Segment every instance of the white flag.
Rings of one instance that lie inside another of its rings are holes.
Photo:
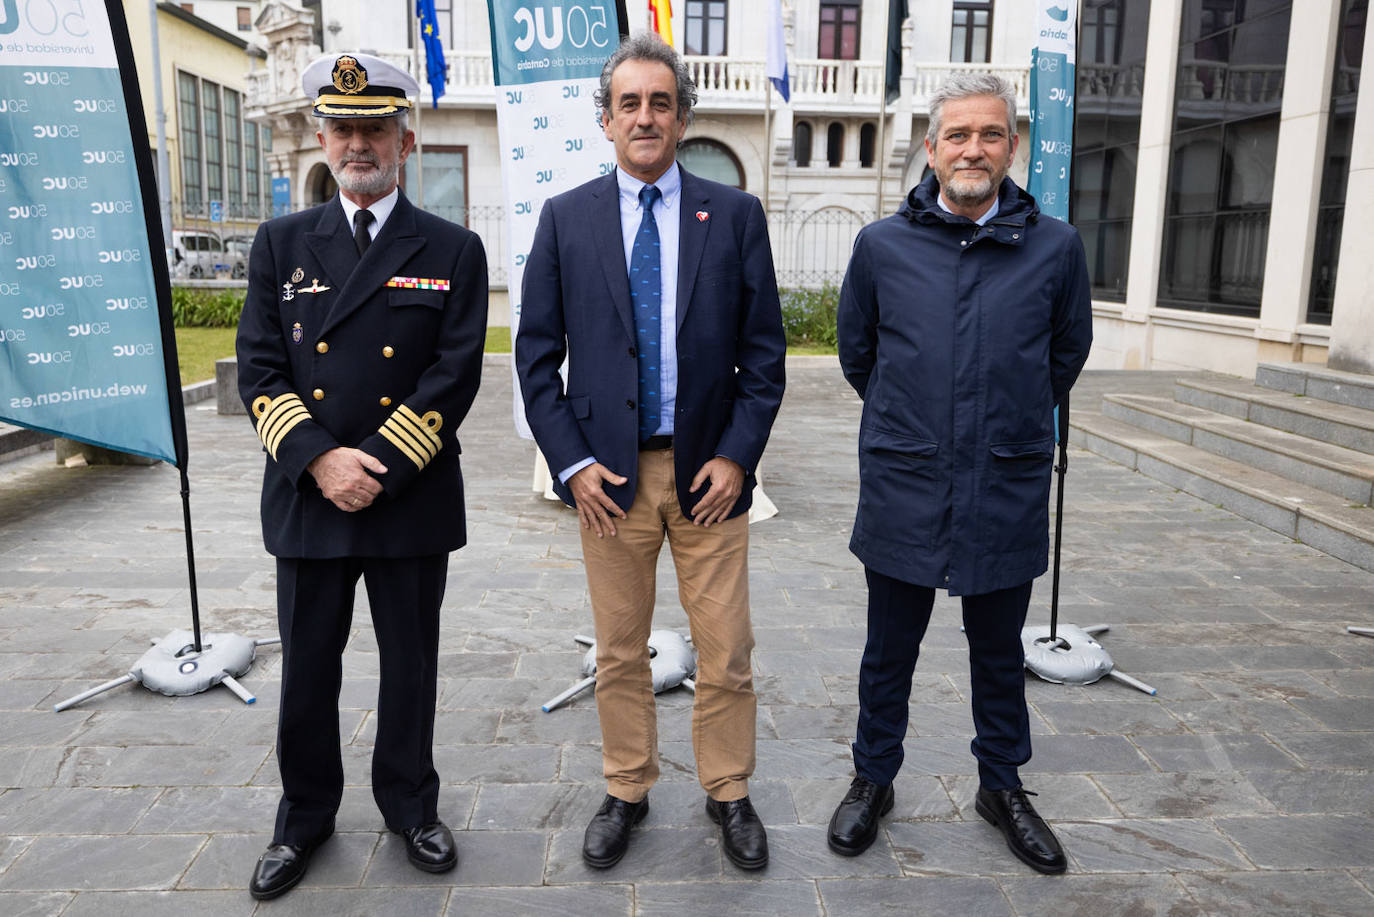
[[[773,83],[786,102],[790,97],[790,90],[783,23],[781,9],[781,0],[770,0],[766,75]]]

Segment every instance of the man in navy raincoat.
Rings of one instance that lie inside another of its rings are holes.
[[[1031,756],[1021,637],[1034,578],[1048,568],[1048,502],[1054,445],[1053,408],[1067,394],[1087,358],[1092,337],[1089,281],[1081,241],[1072,226],[1041,214],[1035,200],[1006,177],[1017,146],[1014,89],[999,76],[956,74],[932,96],[926,150],[933,173],[911,191],[898,213],[864,228],[856,241],[841,295],[838,320],[840,362],[846,377],[865,402],[859,437],[860,497],[850,548],[864,564],[869,588],[868,635],[860,672],[860,712],[853,752],[857,777],[832,818],[827,843],[838,853],[857,856],[876,838],[879,818],[893,807],[892,783],[902,763],[912,676],[937,587],[961,597],[970,654],[979,813],[1002,831],[1013,853],[1040,872],[1063,873],[1067,862],[1058,841],[1028,801],[1017,771]]]

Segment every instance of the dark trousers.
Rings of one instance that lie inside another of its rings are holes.
[[[331,834],[344,785],[338,710],[342,676],[341,655],[349,637],[356,584],[360,576],[365,580],[380,658],[378,716],[372,771],[373,795],[389,829],[399,830],[436,821],[439,780],[432,759],[437,663],[439,611],[444,593],[448,554],[411,558],[347,558],[322,560],[277,558],[278,611],[283,661],[277,752],[283,787],[272,843],[311,846]]]
[[[853,750],[856,772],[879,785],[891,784],[903,762],[903,742],[908,726],[908,706],[913,672],[932,611],[935,590],[897,580],[866,568],[868,587],[868,633],[860,670],[858,727]],[[991,790],[1020,787],[1017,768],[1031,758],[1028,714],[1024,696],[1024,655],[1020,636],[1025,620],[1033,583],[1028,583],[986,594],[962,596],[964,630],[969,643],[973,717],[976,735],[971,747],[977,761],[981,785]]]

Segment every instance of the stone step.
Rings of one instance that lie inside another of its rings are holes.
[[[1293,363],[1260,363],[1256,371],[1255,385],[1267,388],[1367,410],[1374,411],[1374,376],[1331,369],[1315,364]]]
[[[1336,495],[1354,503],[1368,505],[1374,502],[1374,456],[1214,412],[1158,396],[1123,394],[1105,395],[1101,412],[1109,417]]]
[[[1374,508],[1354,505],[1338,496],[1151,431],[1138,428],[1096,411],[1077,411],[1071,415],[1070,442],[1139,472],[1368,571],[1374,571]]]
[[[1374,454],[1374,411],[1298,395],[1261,388],[1236,377],[1209,374],[1176,380],[1173,397],[1180,402],[1368,454]]]

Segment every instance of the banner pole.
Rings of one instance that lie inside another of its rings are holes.
[[[133,144],[134,161],[139,175],[146,227],[150,240],[161,239],[161,246],[149,250],[162,340],[165,380],[176,464],[179,470],[188,567],[188,576],[195,652],[202,650],[189,497],[188,450],[185,414],[172,313],[170,278],[166,258],[168,239],[162,236],[161,220],[153,217],[158,211],[152,190],[158,187],[147,143],[146,122],[138,89],[136,63],[133,58],[126,20],[120,0],[105,0],[112,32]]]
[[[765,213],[769,213],[770,188],[773,152],[771,135],[772,127],[772,84],[765,73],[763,83],[766,102],[765,106],[764,129],[764,151],[763,192],[762,201]]]
[[[883,218],[884,202],[884,177],[886,156],[885,151],[887,110],[887,73],[889,49],[887,44],[891,26],[892,3],[886,4],[885,23],[882,33],[884,37],[883,66],[883,80],[879,90],[881,101],[875,156],[877,169],[876,174],[876,202],[875,219]]]
[[[412,62],[417,84],[421,87],[417,92],[416,103],[414,107],[414,129],[416,137],[415,151],[416,161],[416,194],[414,202],[417,207],[424,208],[423,149],[423,137],[421,129],[421,112],[423,108],[423,88],[421,76],[419,49],[420,39],[418,29],[418,12],[412,12],[410,19],[410,31],[412,47]]]

